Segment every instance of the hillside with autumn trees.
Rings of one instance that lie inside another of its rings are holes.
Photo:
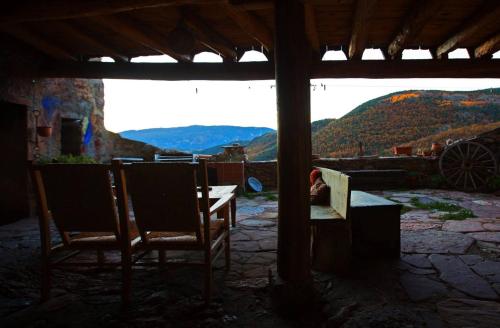
[[[313,153],[319,154],[323,157],[348,157],[357,155],[359,141],[364,145],[365,155],[388,155],[393,146],[408,144],[419,148],[429,148],[432,142],[439,142],[444,143],[449,138],[454,139],[471,137],[495,128],[500,125],[500,88],[474,91],[409,91],[393,93],[371,100],[359,106],[341,118],[329,121],[322,121],[321,127],[312,132],[312,141]],[[249,144],[247,151],[251,160],[276,159],[276,138],[275,133],[268,133],[265,144],[255,139]],[[259,155],[257,159],[254,150],[258,150]]]

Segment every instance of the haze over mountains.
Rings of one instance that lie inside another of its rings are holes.
[[[192,126],[168,128],[157,128],[138,130],[132,130],[124,131],[119,133],[122,137],[147,143],[163,149],[176,150],[199,153],[202,150],[217,146],[229,144],[235,142],[248,142],[256,137],[275,130],[264,127],[251,127],[229,126],[222,125],[218,126],[210,126],[192,125]]]
[[[398,145],[411,145],[415,147],[430,147],[432,142],[444,142],[449,138],[455,139],[473,136],[500,127],[500,88],[474,91],[408,91],[392,93],[366,102],[339,119],[326,119],[314,122],[311,127],[313,152],[325,157],[348,157],[357,155],[359,142],[363,143],[366,155],[388,155],[392,147]],[[276,138],[276,131],[269,128],[229,126],[196,126],[125,131],[119,134],[126,138],[143,141],[164,149],[174,149],[199,153],[214,154],[221,151],[221,146],[237,142],[243,144],[247,144],[247,152],[250,160],[275,160],[277,151]]]

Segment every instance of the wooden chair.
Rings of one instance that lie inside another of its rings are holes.
[[[140,239],[137,230],[128,221],[120,220],[118,214],[111,181],[111,166],[99,164],[47,164],[47,165],[31,165],[31,173],[38,204],[41,245],[42,272],[41,287],[42,302],[50,298],[51,271],[54,267],[69,266],[120,265],[122,269],[122,299],[124,304],[128,304],[130,297],[130,288],[132,257],[132,251]],[[67,262],[80,252],[85,250],[97,251],[97,262],[93,263]],[[121,259],[120,263],[105,263],[103,252],[108,250],[121,251]],[[51,239],[49,225],[52,220],[60,235],[62,243],[54,245]],[[53,259],[60,251],[74,251],[57,259]]]
[[[115,176],[121,175],[126,177],[126,189],[130,195],[136,222],[141,238],[138,248],[149,251],[159,250],[159,265],[167,265],[173,261],[167,262],[165,258],[166,250],[190,250],[203,252],[203,261],[199,263],[188,263],[202,266],[205,272],[204,295],[206,303],[210,302],[212,287],[212,264],[224,249],[226,269],[230,267],[229,203],[232,195],[224,196],[211,206],[209,202],[209,189],[207,179],[207,173],[206,160],[200,160],[199,164],[195,163],[135,163],[128,165],[124,165],[118,162],[113,162]],[[127,191],[119,194],[124,196],[119,203],[125,213],[128,204]],[[201,192],[197,192],[196,173],[198,165],[201,172]],[[210,217],[217,213],[222,213],[223,218],[218,219]]]

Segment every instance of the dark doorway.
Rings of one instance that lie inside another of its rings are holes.
[[[61,127],[61,154],[66,155],[72,155],[77,156],[81,154],[82,132],[81,120],[77,119],[62,118]]]
[[[2,158],[0,161],[0,225],[9,223],[29,216],[28,183],[28,176],[27,149],[28,145],[27,122],[27,108],[22,105],[4,102],[0,101],[0,148],[2,152]]]

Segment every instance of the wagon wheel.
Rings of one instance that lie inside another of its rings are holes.
[[[470,141],[460,141],[446,148],[440,158],[439,165],[441,174],[447,181],[451,185],[461,190],[471,191],[478,190],[486,186],[488,180],[495,176],[497,169],[497,162],[495,157],[491,150],[479,143]]]

